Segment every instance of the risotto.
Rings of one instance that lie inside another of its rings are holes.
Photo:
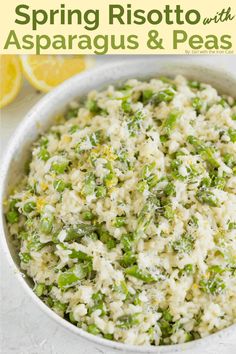
[[[186,342],[211,334],[236,322],[236,101],[231,97],[220,96],[214,88],[206,84],[187,80],[180,75],[173,80],[166,78],[153,79],[146,82],[130,80],[120,88],[110,87],[100,92],[93,91],[81,102],[73,102],[63,117],[57,117],[57,123],[33,145],[31,161],[23,181],[12,193],[7,202],[6,217],[11,235],[18,248],[21,268],[33,281],[35,293],[55,312],[83,330],[107,339],[138,345],[162,345]]]

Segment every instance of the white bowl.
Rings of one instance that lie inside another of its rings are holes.
[[[175,57],[167,57],[163,56],[116,63],[109,65],[104,65],[76,76],[68,80],[41,99],[30,111],[20,125],[12,138],[3,162],[1,171],[0,192],[0,229],[2,245],[5,254],[14,273],[28,294],[37,304],[40,308],[58,323],[69,330],[84,338],[96,343],[96,348],[100,348],[109,347],[109,354],[113,348],[115,352],[121,350],[136,353],[162,353],[182,351],[186,349],[192,349],[198,346],[204,346],[223,337],[236,330],[236,324],[207,337],[198,340],[183,344],[156,347],[152,346],[133,346],[103,339],[88,333],[73,325],[60,317],[49,308],[36,296],[32,290],[32,283],[29,278],[21,273],[19,266],[19,259],[9,237],[3,211],[3,202],[11,189],[21,177],[23,170],[24,164],[30,154],[30,148],[32,143],[40,133],[46,130],[53,122],[53,118],[58,114],[64,111],[69,102],[79,97],[86,95],[90,90],[103,88],[109,84],[119,84],[129,78],[136,78],[145,79],[157,76],[174,76],[180,73],[190,79],[209,83],[223,93],[236,97],[236,74],[223,72],[217,68],[209,67],[204,67],[197,64],[189,64],[187,60],[180,60]]]

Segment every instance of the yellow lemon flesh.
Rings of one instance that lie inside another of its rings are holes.
[[[18,57],[13,55],[0,55],[0,108],[5,106],[12,102],[19,92],[21,87],[22,81],[22,77],[20,61]]]
[[[21,61],[24,75],[33,86],[40,91],[47,92],[64,81],[72,76],[85,70],[89,65],[89,61],[86,56],[78,55],[71,56],[47,55],[21,55]]]

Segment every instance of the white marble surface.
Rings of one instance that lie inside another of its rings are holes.
[[[24,291],[15,278],[13,273],[9,266],[0,249],[0,354],[97,354],[101,353],[108,354],[112,352],[105,348],[102,350],[95,345],[81,339],[74,334],[70,333],[56,324],[33,303],[31,299]],[[0,157],[2,158],[8,142],[13,132],[25,114],[40,98],[42,94],[37,93],[25,82],[23,89],[15,102],[1,111],[0,141],[1,141]],[[189,354],[236,354],[236,333],[226,339],[212,343],[212,345],[200,350],[192,350],[184,353]],[[195,57],[195,58],[185,56],[184,60],[189,61],[195,60],[211,64],[217,65],[236,72],[236,56]],[[107,57],[98,59],[98,63],[102,64],[107,61],[121,60],[119,57]],[[133,60],[130,56],[126,60]]]

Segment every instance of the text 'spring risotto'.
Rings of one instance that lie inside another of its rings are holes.
[[[72,103],[64,117],[59,117],[57,123],[35,143],[28,171],[23,183],[11,195],[6,207],[6,214],[11,234],[19,248],[21,267],[35,283],[34,291],[52,310],[84,330],[107,339],[138,345],[152,344],[157,345],[181,343],[205,336],[224,328],[236,321],[236,103],[233,98],[220,96],[213,87],[177,76],[175,80],[165,78],[155,79],[145,82],[130,80],[121,88],[110,87],[102,92],[91,92],[86,99],[78,103]]]

